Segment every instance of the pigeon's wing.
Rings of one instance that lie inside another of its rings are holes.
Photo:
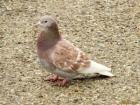
[[[56,45],[54,49],[51,57],[53,65],[57,68],[60,68],[58,69],[63,70],[69,72],[76,72],[80,69],[85,67],[85,68],[89,66],[90,64],[89,58],[78,48],[73,45],[69,42],[65,40],[61,40],[63,41],[59,41]]]

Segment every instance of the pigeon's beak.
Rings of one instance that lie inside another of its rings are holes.
[[[35,24],[34,27],[37,28],[42,24],[39,22]]]

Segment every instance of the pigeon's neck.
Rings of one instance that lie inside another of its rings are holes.
[[[39,50],[46,50],[50,48],[56,44],[61,38],[60,34],[58,33],[60,32],[53,32],[49,31],[51,32],[41,32],[39,35],[37,42],[37,46]]]

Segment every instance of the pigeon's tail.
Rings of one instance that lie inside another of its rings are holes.
[[[111,77],[114,76],[111,72],[111,68],[109,68],[101,64],[97,63],[93,61],[92,62],[91,60],[90,65],[88,68],[78,71],[81,73],[87,74],[90,73],[96,73],[107,76]]]

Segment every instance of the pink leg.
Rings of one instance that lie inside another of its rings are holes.
[[[66,86],[66,85],[69,81],[65,79],[61,80],[63,79],[59,80],[57,80],[54,85],[61,86]]]
[[[63,78],[58,76],[59,75],[53,74],[51,75],[47,78],[42,78],[46,81],[49,81],[54,82],[54,85],[59,86],[65,86],[69,81]]]
[[[50,81],[54,82],[58,80],[58,78],[59,80],[58,75],[53,74],[51,75],[47,78],[43,79],[46,81]]]

